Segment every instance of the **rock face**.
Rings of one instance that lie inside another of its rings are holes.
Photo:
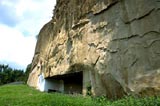
[[[34,57],[32,63],[32,71],[28,80],[28,84],[37,88],[38,75],[43,73],[45,78],[52,78],[55,80],[62,80],[64,84],[64,92],[77,91],[74,89],[81,89],[84,95],[89,94],[89,93],[96,96],[104,95],[110,98],[118,98],[128,94],[149,95],[160,95],[160,1],[156,0],[57,0],[57,4],[54,10],[54,15],[51,21],[44,25],[39,34]],[[78,74],[75,73],[82,73],[82,75]]]

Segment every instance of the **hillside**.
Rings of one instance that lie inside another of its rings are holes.
[[[70,95],[55,93],[43,93],[36,90],[25,85],[7,85],[5,86],[0,86],[0,105],[3,106],[160,106],[160,97],[152,97],[140,98],[126,97],[122,99],[115,101],[107,100],[107,99],[103,97],[95,98],[88,97],[84,97],[81,95]]]

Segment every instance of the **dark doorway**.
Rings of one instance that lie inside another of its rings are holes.
[[[51,83],[55,83],[55,81],[61,81],[59,80],[63,81],[63,91],[62,92],[69,94],[76,94],[74,93],[82,94],[83,80],[83,72],[81,71],[82,72],[69,73],[67,74],[54,76],[49,78],[50,80],[51,78],[53,82]]]
[[[63,78],[64,84],[64,93],[68,93],[72,94],[77,93],[82,94],[82,89],[83,77],[82,72],[76,72],[78,73],[74,73],[66,75],[67,76]]]

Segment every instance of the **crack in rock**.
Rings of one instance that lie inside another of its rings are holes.
[[[151,9],[149,12],[137,18],[135,18],[129,21],[123,22],[126,24],[130,24],[135,21],[140,20],[143,18],[144,18],[150,15],[155,9]]]

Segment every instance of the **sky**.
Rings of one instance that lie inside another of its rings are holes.
[[[0,64],[7,64],[11,67],[17,69],[21,69],[25,70],[25,69],[29,63],[31,63],[34,53],[36,42],[36,37],[43,26],[46,23],[51,20],[51,19],[53,15],[53,11],[56,1],[57,0],[0,0]]]

